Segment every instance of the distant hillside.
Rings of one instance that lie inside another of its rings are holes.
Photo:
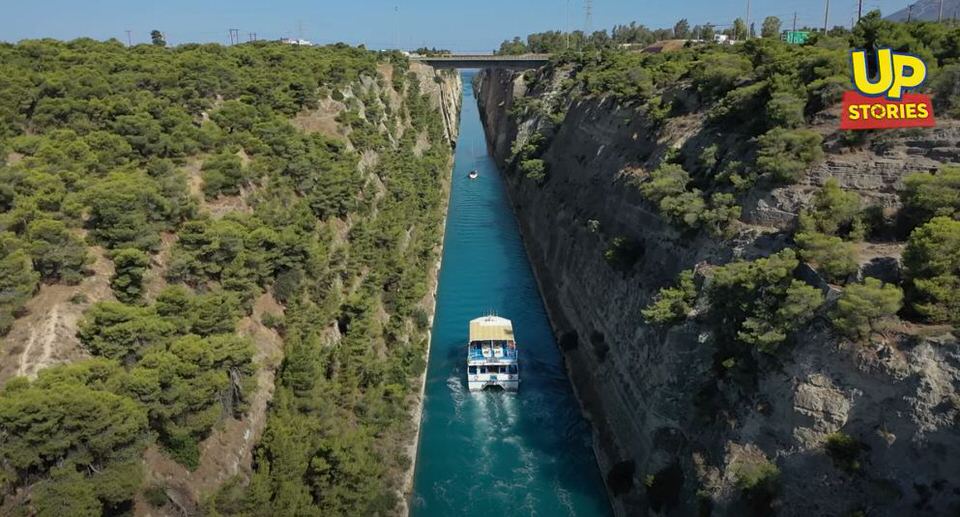
[[[934,21],[938,19],[940,4],[940,0],[919,0],[913,4],[912,15],[909,12],[909,6],[887,17],[887,19],[895,21],[906,21],[909,15],[914,20],[919,20]],[[951,18],[960,13],[960,0],[943,0],[943,15],[944,19]]]

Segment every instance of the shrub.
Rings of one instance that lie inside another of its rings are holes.
[[[941,216],[956,218],[960,215],[960,167],[945,167],[935,174],[925,172],[908,175],[904,180],[905,187],[901,194],[905,214],[912,226],[922,224],[934,217]]]
[[[960,324],[960,222],[946,217],[937,217],[912,231],[903,258],[907,274],[907,295],[913,309],[931,323],[943,323]]]
[[[772,503],[780,488],[780,470],[775,464],[764,458],[753,458],[747,457],[738,459],[732,466],[736,484],[741,491],[743,497],[750,507],[750,515],[773,515]]]
[[[111,280],[111,286],[118,300],[129,303],[140,299],[142,293],[143,281],[144,276],[150,264],[150,257],[140,250],[133,248],[123,248],[113,253],[113,259],[115,266],[115,272]]]
[[[804,116],[804,110],[806,103],[806,99],[790,92],[775,92],[771,97],[766,106],[767,123],[768,127],[773,128],[781,127],[791,129],[799,127],[803,125],[805,121]]]
[[[6,334],[12,325],[15,317],[21,310],[26,302],[33,294],[37,288],[40,276],[33,268],[31,259],[24,248],[24,244],[12,233],[0,232],[0,335]]]
[[[841,294],[832,318],[833,323],[837,329],[852,339],[864,339],[871,331],[878,330],[880,323],[896,314],[903,305],[903,293],[901,289],[894,285],[885,284],[876,278],[868,277],[861,283],[848,285]]]
[[[759,351],[770,354],[774,353],[782,342],[786,340],[788,333],[810,321],[818,308],[824,303],[823,295],[819,290],[798,280],[792,280],[783,297],[775,311],[769,312],[762,311],[748,317],[744,322],[738,336],[741,341],[755,346]]]
[[[845,471],[849,473],[853,473],[860,470],[861,466],[859,458],[865,446],[857,440],[841,431],[837,431],[827,436],[824,447],[827,454],[831,459],[835,467]]]
[[[537,183],[541,183],[547,178],[547,167],[545,162],[541,159],[530,159],[521,161],[520,166],[520,172],[527,178],[537,182]]]
[[[611,241],[604,253],[605,260],[614,268],[622,271],[631,269],[634,265],[643,255],[643,247],[641,243],[635,241],[621,236],[617,236]]]
[[[835,282],[843,281],[847,277],[857,271],[858,267],[855,245],[844,242],[841,238],[816,232],[796,234],[796,240],[801,250],[800,254],[803,259],[811,264],[830,281]]]
[[[213,198],[220,194],[235,195],[239,193],[239,188],[246,179],[246,172],[240,157],[229,152],[216,155],[206,160],[201,167],[204,184],[204,192],[207,198]]]
[[[799,263],[793,249],[786,249],[776,254],[752,261],[733,262],[714,269],[709,287],[711,311],[720,343],[726,345],[737,343],[750,345],[771,354],[786,338],[789,333],[807,323],[822,302],[821,296],[811,288],[792,278],[793,272]]]
[[[83,278],[86,267],[93,259],[88,256],[86,248],[81,239],[71,233],[63,222],[50,219],[38,219],[30,223],[25,236],[30,243],[30,252],[33,259],[34,268],[44,279],[53,280],[61,280],[66,283],[73,284],[77,283]]]
[[[649,180],[640,185],[640,189],[642,194],[653,203],[658,204],[666,197],[677,196],[686,192],[686,186],[690,181],[690,176],[680,165],[668,163],[664,163],[650,174]]]
[[[676,287],[671,287],[660,289],[655,301],[642,310],[642,314],[648,323],[657,324],[668,324],[683,320],[692,309],[697,293],[693,278],[693,271],[688,270],[681,273]]]
[[[759,146],[757,164],[761,171],[779,183],[794,183],[800,179],[805,171],[812,165],[822,159],[823,153],[821,146],[822,138],[818,133],[804,129],[794,129],[776,128],[769,131],[758,139]]]
[[[951,117],[960,118],[960,64],[954,63],[941,69],[933,83],[933,87],[934,97],[938,113],[943,113]]]
[[[723,52],[719,53],[706,54],[703,60],[692,70],[691,75],[698,90],[708,99],[717,99],[721,97],[752,71],[752,66],[749,60],[744,56],[732,53]]]
[[[834,178],[829,178],[821,189],[814,196],[809,209],[804,210],[800,216],[800,228],[802,232],[818,232],[828,235],[837,235],[841,233],[850,233],[859,217],[861,209],[859,195],[854,192],[847,192],[842,189],[838,181]]]

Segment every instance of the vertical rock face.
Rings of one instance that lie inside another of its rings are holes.
[[[868,150],[842,153],[827,146],[828,160],[809,173],[804,183],[753,196],[744,201],[744,227],[727,242],[701,233],[679,233],[644,200],[630,179],[654,167],[671,148],[679,148],[702,122],[694,117],[668,121],[664,130],[654,131],[642,113],[602,98],[555,99],[563,71],[541,72],[530,92],[523,74],[488,69],[480,75],[477,92],[489,144],[504,173],[526,245],[580,401],[594,427],[595,448],[615,510],[621,515],[666,514],[748,515],[756,508],[743,479],[773,463],[779,470],[779,489],[771,506],[782,515],[840,515],[861,510],[870,515],[947,514],[960,509],[960,459],[948,452],[960,448],[960,347],[948,329],[931,329],[932,338],[894,331],[883,341],[858,346],[840,341],[822,317],[800,331],[791,350],[759,365],[756,380],[746,387],[716,378],[711,328],[694,319],[665,331],[646,325],[640,312],[662,286],[672,284],[680,271],[766,255],[781,249],[798,212],[828,177],[882,205],[897,206],[896,189],[905,174],[959,159],[960,127],[947,121],[921,145],[917,137],[897,136],[881,153]],[[526,178],[512,166],[512,147],[545,130],[554,135],[542,156],[550,171],[545,182]],[[840,468],[824,450],[828,435],[841,429],[861,443],[858,468]],[[521,96],[566,106],[566,118],[558,126],[538,115],[517,119],[510,110]],[[638,243],[635,264],[614,269],[603,256],[614,236]],[[897,250],[879,250],[864,267],[897,270]]]

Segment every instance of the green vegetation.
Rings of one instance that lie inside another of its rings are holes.
[[[143,278],[150,264],[150,256],[135,248],[123,248],[116,251],[112,257],[115,267],[115,273],[111,281],[111,286],[119,300],[129,303],[137,301],[141,297]]]
[[[204,192],[208,198],[213,198],[220,194],[235,195],[239,193],[239,189],[245,178],[246,172],[240,157],[235,154],[223,153],[211,157],[202,164],[202,175],[204,183]]]
[[[792,130],[784,128],[775,128],[760,137],[758,141],[758,150],[757,165],[762,174],[769,175],[776,183],[795,183],[810,166],[822,159],[823,153],[821,146],[822,136],[810,130]]]
[[[642,313],[647,322],[657,324],[671,324],[684,320],[693,307],[697,295],[693,272],[688,270],[681,273],[679,278],[677,287],[670,287],[661,289],[656,298]]]
[[[14,321],[14,317],[18,315],[26,302],[37,288],[40,276],[33,268],[31,259],[22,241],[13,234],[8,232],[0,232],[0,335],[8,332]]]
[[[918,173],[907,176],[904,180],[904,189],[901,193],[905,216],[913,228],[937,216],[949,217],[960,220],[960,167],[945,167],[937,173]]]
[[[928,322],[941,323],[960,324],[960,221],[945,217],[936,217],[916,229],[910,235],[903,259],[907,272],[906,289],[908,300],[915,311]]]
[[[85,314],[77,336],[93,358],[43,370],[37,380],[13,379],[0,394],[0,426],[7,431],[0,446],[0,489],[5,495],[29,486],[28,511],[41,515],[124,514],[142,485],[142,450],[154,441],[175,460],[192,469],[200,463],[199,445],[227,417],[243,417],[254,388],[254,343],[237,335],[237,320],[249,314],[255,298],[269,292],[286,305],[285,316],[263,317],[282,330],[285,354],[250,488],[215,494],[209,513],[294,515],[387,514],[394,510],[401,469],[410,460],[397,453],[410,435],[409,396],[424,365],[426,331],[421,303],[427,293],[427,275],[435,261],[443,203],[443,183],[450,157],[441,118],[408,72],[408,61],[397,53],[375,53],[342,45],[306,49],[266,42],[235,46],[191,45],[165,48],[165,42],[128,48],[118,42],[32,40],[0,47],[0,84],[0,150],[17,153],[16,161],[0,157],[0,302],[0,330],[6,331],[41,281],[75,283],[87,273],[88,245],[103,245],[116,268],[111,284],[119,301],[95,303]],[[327,96],[348,100],[340,121],[350,128],[350,142],[297,130],[288,119]],[[170,285],[151,300],[144,295],[144,277],[166,233],[177,235],[165,274]],[[210,216],[190,190],[201,183],[205,197],[241,196],[246,210]],[[362,173],[357,169],[363,152],[377,155],[376,165]],[[384,102],[392,85],[403,100],[399,110]],[[419,157],[414,149],[421,133],[431,144]],[[394,67],[392,82],[379,75],[377,65]],[[342,337],[334,342],[326,330],[336,321]]]
[[[622,271],[628,271],[643,257],[643,245],[639,242],[623,236],[617,236],[611,240],[604,253],[604,258],[612,268]]]
[[[719,337],[726,342],[737,342],[756,347],[760,352],[773,353],[786,340],[790,332],[805,325],[823,302],[823,295],[816,289],[792,278],[792,274],[799,263],[793,250],[787,249],[777,254],[750,262],[745,261],[735,262],[714,269],[712,280],[709,285],[709,295]]]
[[[519,167],[520,172],[527,178],[542,184],[547,176],[547,166],[544,160],[538,158],[536,159],[530,159],[521,161]]]
[[[796,234],[796,240],[799,247],[801,257],[815,267],[828,281],[841,283],[850,275],[856,272],[858,267],[856,250],[853,244],[845,242],[839,237],[827,235],[816,232]]]
[[[834,466],[849,473],[855,473],[861,469],[860,457],[865,447],[861,442],[841,431],[838,431],[827,435],[824,446],[827,454],[833,462]]]
[[[868,336],[870,332],[880,330],[882,322],[894,316],[902,307],[903,303],[903,292],[899,287],[886,284],[875,278],[867,277],[862,284],[849,284],[842,292],[832,319],[833,323],[839,330],[852,339],[862,339]]]
[[[660,212],[675,224],[689,228],[706,228],[714,235],[724,235],[731,226],[740,216],[741,208],[735,205],[734,195],[718,192],[708,198],[704,198],[704,193],[698,189],[687,190],[691,180],[690,176],[679,164],[665,163],[651,173],[648,181],[640,183],[640,190],[647,199],[658,205]]]
[[[845,192],[835,178],[829,178],[825,183],[822,189],[815,194],[809,207],[800,212],[799,227],[802,232],[820,233],[833,236],[839,235],[849,237],[853,240],[859,240],[863,237],[859,233],[862,226],[861,215],[861,202],[859,197],[855,192]]]
[[[749,507],[751,515],[770,515],[773,510],[772,505],[773,501],[780,489],[780,471],[777,465],[763,457],[757,458],[746,456],[736,459],[731,466],[735,479],[737,488],[741,489],[741,495]]]

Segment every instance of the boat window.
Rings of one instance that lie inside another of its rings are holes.
[[[477,367],[475,366],[469,366],[469,374],[476,374],[477,372]]]
[[[486,374],[487,372],[487,367],[485,366],[481,366],[480,369],[480,373],[482,374]]]
[[[518,372],[518,368],[517,365],[510,365],[509,368],[509,373],[511,374],[515,374]]]

